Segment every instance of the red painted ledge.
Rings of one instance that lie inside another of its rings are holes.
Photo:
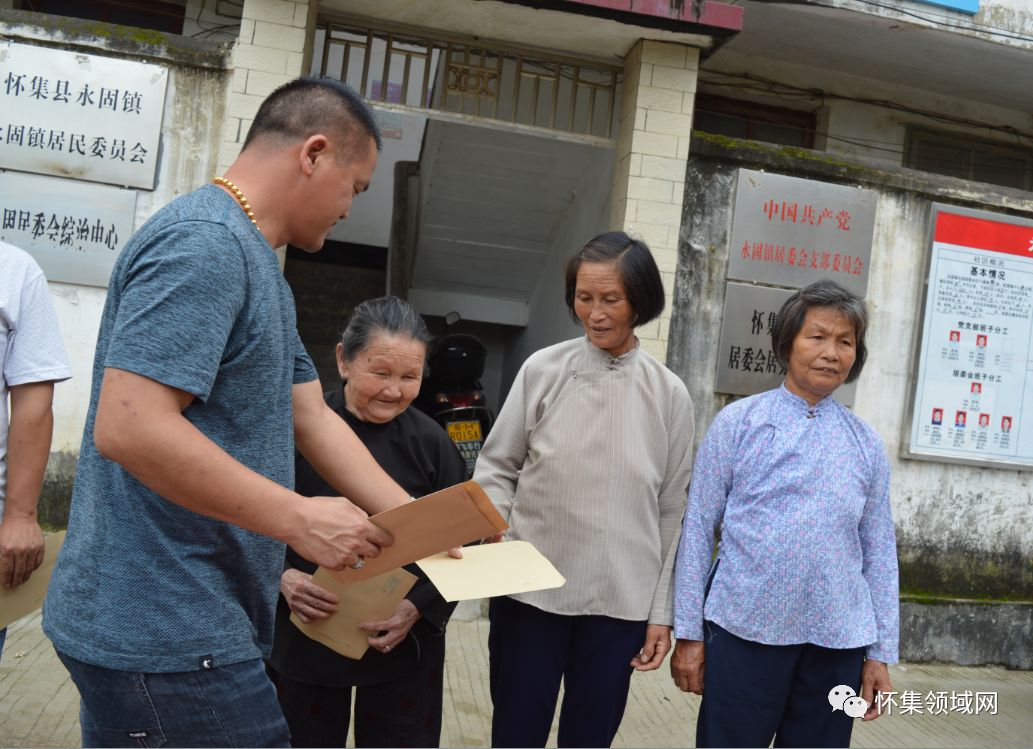
[[[705,0],[698,4],[688,0],[678,3],[667,0],[562,0],[563,2],[672,20],[700,24],[735,31],[741,31],[743,27],[744,8],[713,0]]]

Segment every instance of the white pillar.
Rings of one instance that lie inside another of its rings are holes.
[[[642,346],[661,361],[666,361],[668,329],[673,307],[674,283],[683,204],[684,184],[698,69],[699,50],[685,45],[640,40],[625,58],[616,166],[612,191],[611,228],[624,231],[646,242],[652,251],[662,274],[667,303],[661,318],[637,330]]]
[[[240,33],[233,55],[234,69],[223,139],[219,152],[218,169],[223,172],[237,156],[259,106],[269,93],[282,84],[308,73],[317,0],[244,0]]]

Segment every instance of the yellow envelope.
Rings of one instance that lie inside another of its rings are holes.
[[[305,635],[344,656],[353,659],[361,659],[369,647],[367,639],[371,634],[357,628],[361,622],[387,619],[419,578],[400,567],[362,581],[344,583],[333,573],[320,567],[313,576],[312,582],[336,594],[339,600],[337,612],[330,617],[305,624],[292,613],[290,620]]]
[[[45,598],[54,564],[65,537],[65,531],[49,535],[45,540],[45,554],[43,564],[31,576],[28,581],[13,589],[6,589],[0,586],[0,629],[33,612],[41,607]]]
[[[547,558],[527,541],[510,541],[463,548],[463,559],[454,559],[446,553],[441,553],[416,562],[447,602],[467,600],[562,587],[566,581]]]
[[[445,550],[488,537],[505,530],[508,526],[481,487],[475,481],[467,481],[370,517],[370,521],[393,535],[395,544],[383,549],[380,556],[366,560],[364,567],[358,570],[348,568],[332,573],[341,582],[354,582],[367,579]]]

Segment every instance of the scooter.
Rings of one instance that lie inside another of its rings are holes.
[[[443,426],[466,462],[468,479],[472,476],[477,458],[494,421],[494,414],[487,405],[480,379],[485,369],[487,349],[477,337],[469,334],[453,333],[444,335],[434,345],[428,359],[429,375],[424,379],[416,405]]]

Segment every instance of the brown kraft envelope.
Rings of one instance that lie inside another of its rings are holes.
[[[338,611],[329,617],[305,624],[293,612],[289,619],[303,634],[342,655],[352,659],[361,659],[369,647],[367,638],[372,634],[359,629],[358,625],[365,621],[377,621],[389,618],[399,603],[419,579],[404,569],[395,569],[360,582],[345,584],[339,581],[326,570],[320,567],[313,575],[312,582],[338,595]]]
[[[40,568],[34,571],[28,581],[13,589],[5,589],[0,586],[0,629],[33,612],[43,605],[54,564],[65,537],[65,531],[46,536],[44,560]]]
[[[451,548],[492,536],[505,530],[508,526],[481,487],[475,481],[467,481],[372,516],[370,521],[394,536],[394,544],[382,550],[379,556],[367,560],[361,569],[347,568],[329,573],[342,583],[359,582]]]

